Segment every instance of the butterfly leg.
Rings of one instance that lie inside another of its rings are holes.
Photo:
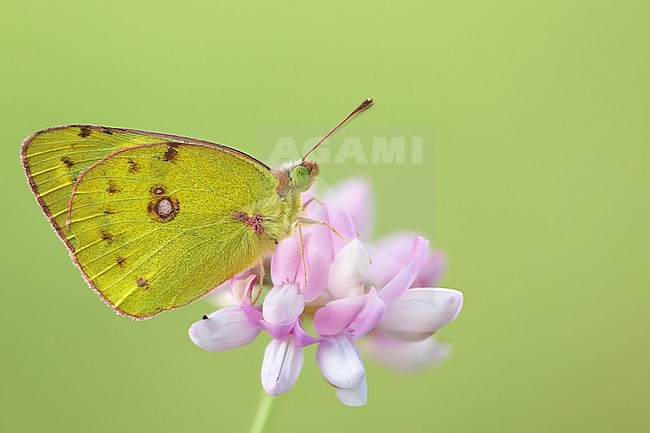
[[[307,284],[307,271],[305,255],[305,251],[303,238],[302,225],[300,221],[298,221],[297,223],[298,235],[299,233],[300,253],[303,270],[304,282],[305,287]]]
[[[259,276],[260,280],[259,286],[259,290],[257,294],[252,302],[252,304],[256,304],[260,297],[262,293],[264,285],[265,271],[264,264],[262,260],[259,265]]]
[[[303,204],[303,211],[311,204],[315,202],[321,205],[324,203],[316,197],[312,197],[304,203]]]
[[[347,242],[347,239],[339,232],[327,222],[325,221],[316,220],[304,217],[299,217],[298,220],[298,224],[303,223],[307,225],[321,225],[326,227],[331,230],[334,234],[342,240]]]

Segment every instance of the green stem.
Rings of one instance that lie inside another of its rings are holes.
[[[273,405],[275,398],[269,395],[265,392],[262,392],[262,394],[254,420],[249,433],[263,433],[270,417]]]

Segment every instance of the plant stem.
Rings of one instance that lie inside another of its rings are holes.
[[[262,394],[254,420],[249,433],[263,433],[270,417],[273,405],[275,398],[269,395],[265,392],[262,392]]]

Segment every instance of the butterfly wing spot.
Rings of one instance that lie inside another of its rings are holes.
[[[173,144],[168,146],[163,156],[163,160],[166,161],[170,162],[174,162],[178,160],[179,154],[175,147],[177,146],[173,145]]]
[[[85,138],[89,137],[92,133],[92,129],[91,127],[87,125],[84,125],[80,127],[80,132],[78,135],[83,138]]]
[[[160,200],[157,204],[156,209],[157,214],[162,217],[166,217],[171,214],[174,210],[172,202],[168,199],[165,198]]]
[[[140,171],[140,166],[137,162],[132,159],[128,159],[127,162],[129,166],[129,169],[128,169],[130,173],[136,173]]]
[[[148,290],[149,288],[149,284],[148,280],[142,277],[137,277],[136,279],[136,283],[137,287],[141,288],[144,290]]]
[[[113,241],[114,235],[104,230],[100,230],[100,236],[102,240],[107,241],[108,244],[111,244]]]
[[[110,208],[105,210],[104,209],[103,214],[107,215],[111,215],[116,213],[116,212],[112,210]]]
[[[175,218],[180,209],[178,200],[172,197],[165,196],[153,201],[148,204],[148,213],[151,218],[159,222],[168,222]]]
[[[112,135],[113,135],[113,131],[109,128],[101,126],[101,132],[105,134]]]
[[[126,261],[126,259],[124,257],[118,256],[116,258],[116,264],[121,268],[123,268]]]
[[[232,216],[233,219],[242,222],[246,225],[250,227],[253,231],[259,235],[264,235],[264,227],[262,223],[265,219],[263,215],[258,214],[251,216],[243,211],[235,211]]]
[[[73,167],[75,163],[74,162],[70,157],[66,156],[60,158],[60,161],[65,165],[68,170],[72,168]]]
[[[164,195],[166,190],[164,186],[159,184],[151,187],[150,192],[152,195],[157,196]]]
[[[122,189],[118,187],[118,185],[116,181],[112,179],[109,179],[108,182],[108,188],[105,190],[110,194],[114,194],[118,193],[122,191]]]

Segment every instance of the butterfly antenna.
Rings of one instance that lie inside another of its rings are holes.
[[[372,98],[367,98],[360,104],[339,123],[324,136],[303,156],[302,161],[304,161],[308,155],[314,151],[319,145],[329,137],[338,129],[348,121],[351,117],[369,107],[374,102]]]

